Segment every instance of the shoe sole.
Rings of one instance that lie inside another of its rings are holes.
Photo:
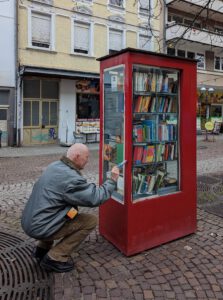
[[[57,268],[53,266],[48,266],[50,265],[43,263],[45,262],[41,262],[40,265],[40,266],[49,272],[53,272],[62,273],[68,272],[74,269],[74,267],[67,268],[66,270],[62,270]]]

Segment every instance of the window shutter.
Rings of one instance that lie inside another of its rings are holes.
[[[110,30],[109,33],[109,48],[110,50],[114,50],[118,51],[122,49],[123,47],[123,32],[118,30]]]
[[[49,45],[50,45],[50,39],[51,33],[50,35],[51,23],[51,16],[49,15],[40,14],[36,13],[33,13],[32,16],[32,42],[37,43],[43,43]]]
[[[145,50],[150,50],[150,44],[151,40],[150,42],[151,38],[148,36],[140,35],[139,38],[139,48]]]
[[[90,33],[89,35],[90,28],[89,24],[79,23],[75,23],[74,26],[74,51],[78,49],[83,51],[84,52],[88,53],[89,51],[89,43]]]

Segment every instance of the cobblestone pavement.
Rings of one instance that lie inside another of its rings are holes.
[[[198,206],[197,214],[198,218],[198,228],[196,233],[166,244],[130,257],[126,257],[104,238],[100,236],[97,229],[91,233],[73,255],[76,268],[72,272],[61,274],[46,274],[37,272],[42,272],[35,261],[31,259],[28,267],[33,268],[38,275],[34,282],[46,287],[48,282],[51,288],[51,298],[55,300],[104,299],[120,300],[125,299],[206,299],[210,300],[223,299],[223,219],[207,212],[202,202]],[[59,158],[67,150],[57,146],[43,147],[5,148],[0,149],[0,231],[19,238],[26,243],[29,255],[33,245],[33,241],[24,235],[20,226],[20,214],[30,193],[34,182],[49,163]],[[198,198],[205,196],[204,191],[211,177],[222,183],[223,167],[222,155],[223,143],[223,138],[217,136],[215,142],[204,142],[202,137],[198,137],[197,150]],[[91,181],[98,182],[98,145],[91,145],[92,150],[89,164],[83,174]],[[46,300],[50,299],[48,294],[37,294],[36,298],[10,298],[10,289],[7,291],[9,298],[1,298],[1,288],[8,283],[3,281],[0,275],[0,299],[6,300],[11,299],[19,300],[21,299]],[[221,201],[222,195],[220,190],[215,196],[214,201]],[[26,282],[26,291],[30,285],[34,289],[34,286],[25,275]],[[97,214],[99,209],[82,209]],[[12,285],[12,289],[21,289],[21,282],[19,286]],[[206,203],[214,200],[207,197]],[[7,264],[12,265],[13,259]],[[0,254],[2,249],[0,240]],[[6,280],[10,281],[10,277]]]

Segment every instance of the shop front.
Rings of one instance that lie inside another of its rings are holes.
[[[83,136],[83,142],[99,142],[100,129],[99,128],[100,113],[99,96],[99,80],[80,80],[76,82],[76,103],[77,107],[76,112],[76,130],[75,132],[77,135],[80,134]]]
[[[198,88],[197,93],[197,100],[198,98],[197,105],[197,131],[205,130],[205,124],[208,120],[214,123],[223,123],[223,89],[212,87],[203,87],[205,86]],[[221,132],[222,130],[222,124],[221,126]]]
[[[99,74],[93,73],[86,73],[73,71],[49,69],[28,66],[20,69],[21,81],[21,86],[18,94],[20,95],[17,106],[17,123],[18,131],[17,136],[19,145],[51,144],[58,143],[62,145],[70,145],[77,141],[75,139],[75,132],[83,137],[82,142],[90,142],[99,141]]]

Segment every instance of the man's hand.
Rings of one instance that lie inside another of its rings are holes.
[[[120,174],[119,169],[117,166],[114,166],[111,171],[111,177],[114,181],[118,181],[117,180],[119,176],[119,172]]]

